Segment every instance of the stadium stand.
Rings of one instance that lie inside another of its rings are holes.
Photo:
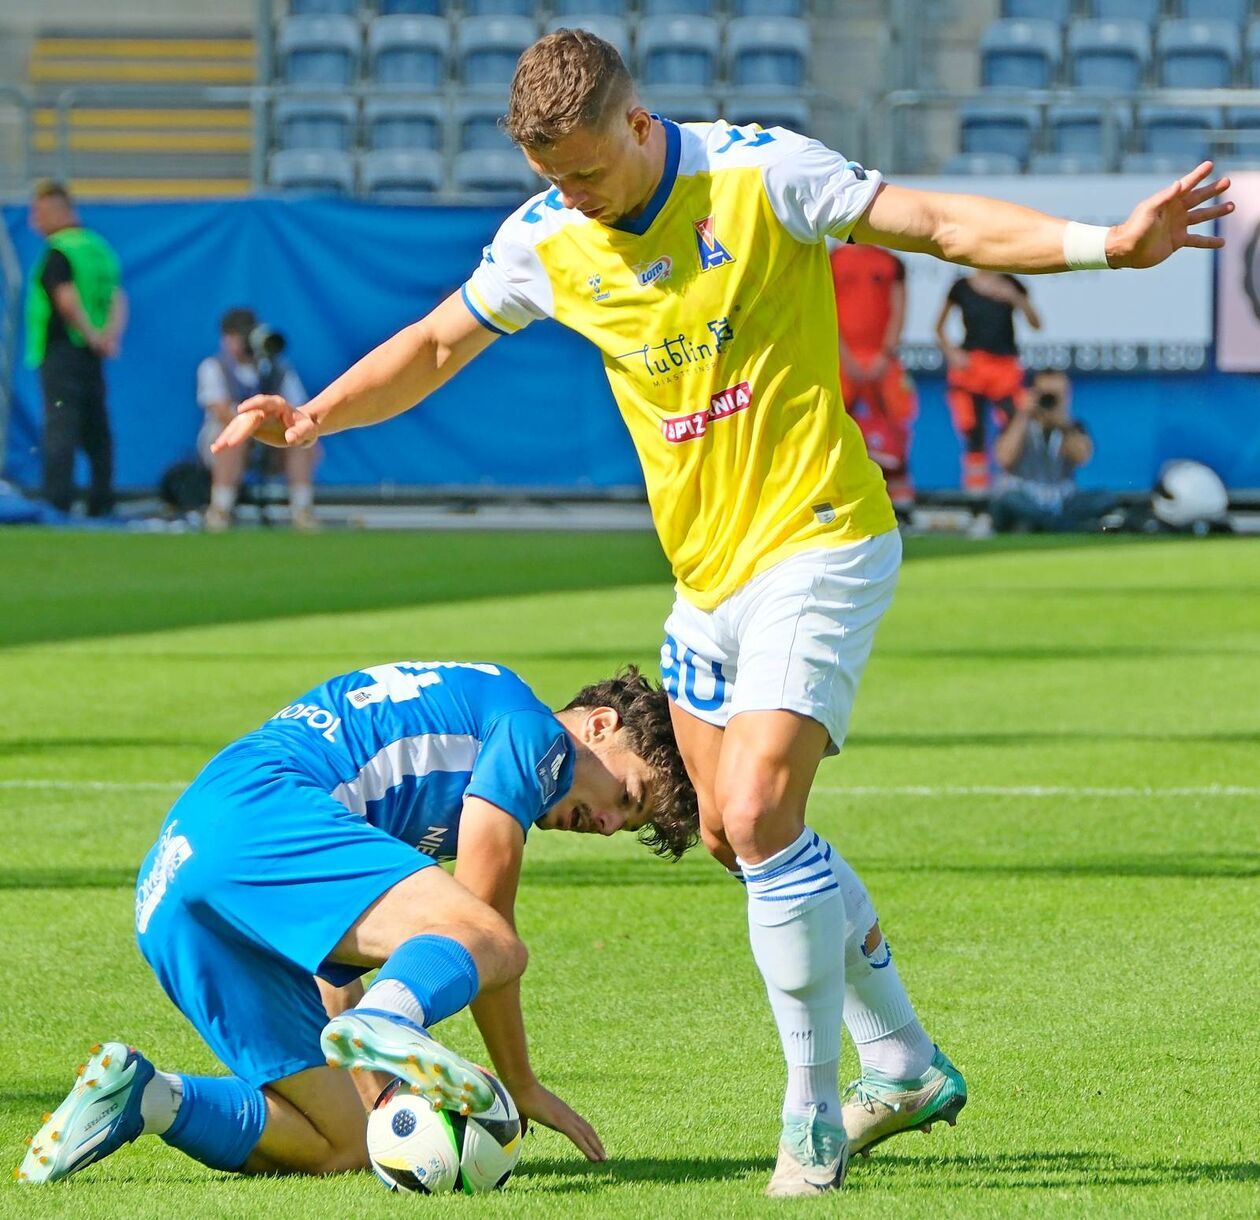
[[[365,101],[363,109],[363,122],[366,146],[370,150],[418,150],[440,152],[445,144],[446,108],[444,103],[437,99],[400,99],[373,97]]]
[[[1100,154],[1092,154],[1054,153],[1036,153],[1030,160],[1028,172],[1032,174],[1043,175],[1074,176],[1106,173],[1111,163]]]
[[[1085,8],[1091,17],[1111,21],[1138,21],[1148,25],[1154,23],[1160,15],[1162,0],[1087,0]]]
[[[1181,0],[1174,6],[1178,17],[1200,20],[1222,20],[1241,28],[1249,13],[1249,0]]]
[[[449,25],[442,18],[426,15],[388,14],[372,20],[367,33],[367,48],[370,80],[378,86],[403,88],[418,91],[438,91],[448,79],[448,60],[451,42]]]
[[[348,151],[354,146],[357,126],[357,108],[353,100],[344,97],[328,98],[313,98],[291,97],[278,102],[273,113],[278,147],[283,149]]]
[[[360,181],[365,194],[374,201],[401,204],[431,202],[444,184],[444,167],[441,155],[433,149],[412,148],[380,148],[370,149],[361,154],[359,162]]]
[[[762,98],[751,96],[742,96],[727,103],[725,110],[726,117],[734,124],[755,123],[767,128],[780,126],[806,134],[811,134],[811,118],[808,104],[799,98],[784,97],[780,95]],[[707,112],[710,116],[717,111],[712,104]]]
[[[1053,21],[1013,19],[994,22],[983,34],[980,47],[983,84],[990,87],[1040,89],[1050,86],[1058,74],[1062,51],[1061,29]]]
[[[349,194],[354,190],[355,175],[353,158],[348,152],[324,149],[282,149],[271,154],[269,161],[269,178],[272,184],[280,189],[339,194]]]
[[[1247,82],[1251,88],[1260,88],[1260,20],[1251,22],[1246,35],[1245,52],[1247,64]]]
[[[1031,151],[1034,134],[1040,126],[1040,112],[1036,107],[1011,105],[980,101],[964,107],[960,113],[962,153],[967,154],[998,154],[1013,157],[1022,166],[1027,163]]]
[[[502,105],[494,102],[468,102],[458,104],[456,112],[457,148],[460,152],[480,150],[502,150],[510,147],[510,141],[499,124],[504,110]]]
[[[1002,18],[1027,19],[1043,19],[1061,23],[1065,23],[1072,11],[1072,0],[1002,0],[1001,13]]]
[[[1146,105],[1138,109],[1138,127],[1143,145],[1141,151],[1155,155],[1181,159],[1182,166],[1196,163],[1212,155],[1212,134],[1224,124],[1221,110],[1179,108],[1174,106]]]
[[[646,17],[697,16],[710,16],[715,13],[715,0],[642,0],[640,7],[642,15]]]
[[[1131,93],[1142,85],[1151,57],[1151,29],[1146,23],[1130,18],[1114,19],[1077,19],[1068,26],[1067,47],[1068,80],[1074,87],[1104,90],[1117,93]]]
[[[1013,156],[997,153],[960,153],[948,160],[943,168],[943,172],[948,175],[1001,176],[1019,174],[1022,168],[1020,162]]]
[[[324,89],[349,86],[354,83],[358,74],[361,45],[360,26],[355,18],[343,15],[295,15],[287,18],[281,25],[277,41],[277,49],[281,79],[290,86]]]
[[[454,164],[454,178],[456,189],[466,193],[512,196],[518,199],[536,192],[542,185],[515,148],[506,147],[498,149],[477,149],[457,154]]]
[[[357,0],[290,0],[289,11],[292,15],[327,16],[356,16],[359,8]]]
[[[593,28],[585,25],[583,18],[601,16],[625,20],[629,13],[630,5],[624,0],[553,0],[551,10],[559,23],[570,27]]]
[[[1241,60],[1242,46],[1240,25],[1220,20],[1170,19],[1160,24],[1157,35],[1159,83],[1168,88],[1224,88],[1232,85]]]
[[[674,90],[691,89],[712,89],[717,79],[721,37],[719,24],[712,18],[700,16],[674,16],[666,17],[644,18],[639,27],[638,52],[641,82],[648,88],[662,87]]]
[[[775,17],[802,18],[805,14],[805,7],[801,0],[733,0],[731,11],[733,17]]]
[[[457,24],[455,40],[459,79],[465,90],[494,92],[506,96],[519,55],[538,35],[538,27],[532,19],[520,16],[489,16],[464,18]]]
[[[810,42],[809,29],[805,22],[791,17],[738,17],[728,22],[726,34],[732,84],[739,90],[798,92],[805,86]]]
[[[377,11],[379,15],[424,15],[439,16],[443,14],[444,8],[444,0],[378,0]]]

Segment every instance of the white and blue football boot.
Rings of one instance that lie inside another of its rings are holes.
[[[94,1046],[86,1063],[78,1068],[78,1080],[58,1109],[46,1115],[42,1127],[28,1142],[29,1147],[21,1166],[14,1173],[16,1180],[39,1184],[58,1181],[100,1160],[136,1139],[144,1131],[140,1100],[156,1069],[140,1052],[121,1043],[111,1042]]]
[[[349,1009],[331,1020],[324,1029],[320,1041],[329,1065],[352,1070],[382,1071],[405,1080],[413,1092],[422,1096],[434,1109],[453,1110],[465,1115],[489,1109],[495,1102],[495,1093],[483,1073],[474,1065],[437,1041],[423,1027],[394,1014],[366,1009]]]

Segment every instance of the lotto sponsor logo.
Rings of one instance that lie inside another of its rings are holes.
[[[662,431],[665,439],[671,443],[680,443],[705,436],[710,424],[745,410],[752,404],[751,383],[744,381],[713,394],[706,410],[682,416],[668,418],[662,421]]]
[[[667,255],[658,258],[650,263],[636,268],[638,283],[642,286],[649,286],[654,283],[668,279],[672,273],[673,267],[673,262],[671,257]]]

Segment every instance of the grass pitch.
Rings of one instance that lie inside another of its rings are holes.
[[[864,874],[927,1028],[966,1073],[972,1097],[957,1129],[901,1137],[856,1164],[842,1197],[774,1205],[760,1197],[775,1147],[782,1070],[772,1023],[746,945],[742,892],[699,852],[673,866],[634,845],[535,833],[527,851],[518,922],[533,954],[523,991],[538,1074],[597,1125],[613,1160],[589,1167],[558,1134],[537,1131],[508,1190],[485,1199],[389,1197],[368,1175],[321,1181],[232,1179],[147,1139],[57,1188],[0,1187],[0,1215],[396,1217],[413,1211],[535,1217],[816,1215],[1253,1216],[1260,1212],[1256,934],[1260,867],[1260,549],[1253,541],[1086,541],[911,544],[900,593],[879,637],[842,758],[824,764],[810,818]],[[134,871],[178,789],[215,750],[324,677],[364,663],[415,656],[503,660],[554,701],[627,659],[652,665],[671,591],[652,538],[456,535],[125,537],[14,532],[0,534],[0,746],[0,942],[7,973],[0,1044],[0,1146],[15,1165],[40,1113],[61,1098],[88,1044],[109,1036],[133,1041],[167,1069],[220,1070],[138,958],[131,935]],[[481,1051],[472,1022],[460,1016],[440,1030],[460,1050]]]

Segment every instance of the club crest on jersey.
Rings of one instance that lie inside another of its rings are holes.
[[[666,280],[672,275],[673,263],[671,256],[663,255],[649,263],[640,265],[635,268],[638,283],[644,287]]]
[[[709,216],[694,223],[697,241],[697,248],[701,271],[704,272],[735,261],[733,257],[716,236],[713,216]]]

